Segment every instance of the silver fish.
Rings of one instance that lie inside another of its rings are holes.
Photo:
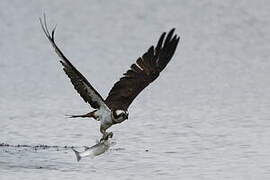
[[[78,151],[73,148],[71,148],[74,152],[76,156],[78,162],[84,157],[86,157],[90,156],[91,158],[95,158],[94,157],[102,154],[108,150],[110,146],[115,144],[115,143],[110,141],[110,138],[112,138],[112,132],[111,134],[107,136],[104,140],[99,141],[93,146],[89,147],[85,147],[85,150],[81,152]]]

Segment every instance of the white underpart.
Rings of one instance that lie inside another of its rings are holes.
[[[100,121],[102,126],[107,129],[108,128],[112,125],[111,112],[109,109],[101,107],[98,111],[96,111],[95,115],[98,117],[97,120]]]
[[[111,116],[111,111],[102,99],[95,93],[91,87],[87,86],[88,85],[84,83],[87,88],[87,92],[88,92],[90,97],[91,97],[93,101],[97,101],[100,105],[100,108],[96,111],[95,115],[98,117],[97,120],[100,121],[102,126],[106,128],[106,129],[110,127],[112,123]]]

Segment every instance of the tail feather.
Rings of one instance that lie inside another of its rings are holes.
[[[83,115],[65,115],[69,118],[77,118],[79,117],[84,118],[89,116]]]
[[[65,115],[69,118],[78,118],[79,117],[84,118],[88,117],[89,118],[93,117],[92,118],[96,119],[96,118],[94,114],[95,111],[85,114],[81,115]]]
[[[71,148],[74,152],[76,156],[77,161],[78,163],[81,159],[80,153],[73,148]]]

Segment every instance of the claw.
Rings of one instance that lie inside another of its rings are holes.
[[[110,133],[105,132],[103,135],[103,136],[100,140],[100,142],[107,140],[108,140],[108,139],[113,137],[113,132],[108,132]]]
[[[104,132],[102,138],[101,137],[100,142],[104,141],[106,138],[108,134],[107,132]]]

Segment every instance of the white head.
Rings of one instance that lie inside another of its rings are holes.
[[[120,123],[127,119],[128,119],[128,112],[123,110],[114,110],[116,111],[112,111],[114,112],[112,113],[114,121],[117,121],[115,122]]]

